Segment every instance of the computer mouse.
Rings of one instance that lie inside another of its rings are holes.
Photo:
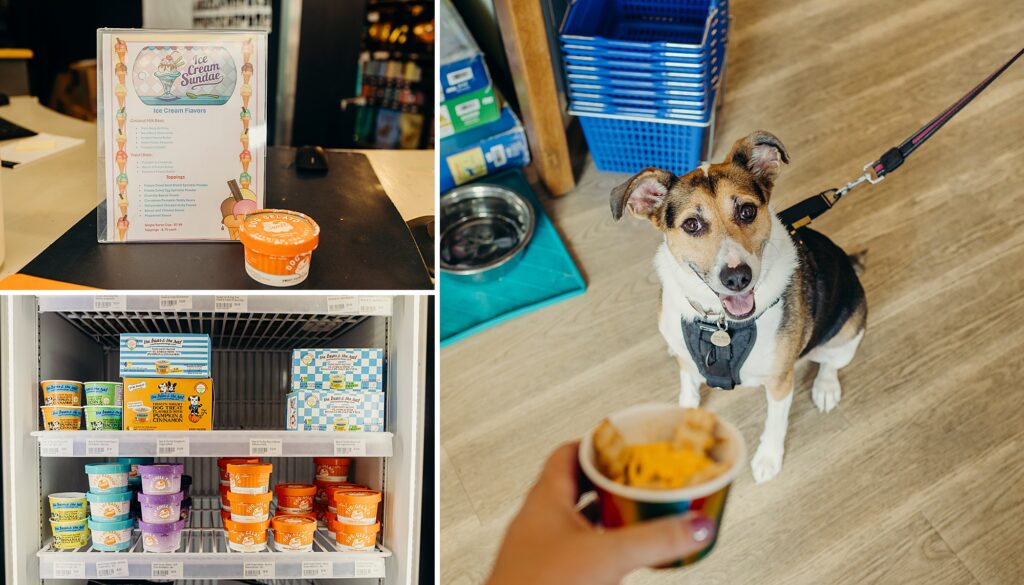
[[[327,154],[323,147],[311,145],[306,145],[297,149],[295,164],[298,169],[303,170],[326,172],[328,169]]]

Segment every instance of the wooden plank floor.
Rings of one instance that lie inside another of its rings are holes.
[[[1024,364],[1024,63],[1018,63],[885,182],[858,190],[815,226],[849,251],[868,250],[865,284],[870,312],[867,334],[855,361],[840,373],[845,393],[837,411],[820,415],[810,401],[808,372],[803,372],[792,410],[785,463],[779,478],[758,487],[746,471],[735,483],[717,550],[688,571],[636,572],[626,582],[712,585],[826,583],[1012,584],[1024,582]],[[655,315],[659,286],[650,261],[660,238],[639,220],[611,221],[607,193],[625,178],[589,169],[572,195],[546,204],[590,284],[585,295],[522,317],[442,351],[442,582],[459,585],[483,582],[504,531],[545,457],[557,444],[577,437],[610,412],[638,402],[677,400],[677,371],[658,332]],[[774,191],[777,209],[858,175],[859,169],[923,124],[1015,52],[1024,38],[1024,1],[888,1],[734,0],[731,9],[735,19],[728,63],[728,90],[720,117],[713,160],[721,160],[732,141],[758,128],[777,133],[793,158]],[[765,411],[762,391],[743,390],[705,394],[705,404],[739,425],[749,445],[756,445]]]

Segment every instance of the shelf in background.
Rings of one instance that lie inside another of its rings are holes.
[[[188,520],[189,527],[183,531],[181,546],[175,553],[144,553],[139,530],[133,531],[131,548],[123,552],[102,552],[93,550],[91,544],[76,550],[53,550],[51,540],[37,553],[41,578],[118,579],[265,579],[385,578],[385,558],[391,556],[391,551],[380,545],[373,551],[342,551],[324,529],[319,529],[314,540],[313,550],[309,552],[284,552],[275,550],[272,536],[268,538],[268,548],[262,552],[241,553],[228,549],[226,537],[217,510],[195,510]],[[217,501],[206,497],[203,504],[211,506]]]
[[[115,457],[119,456],[154,457],[224,457],[237,456],[288,457],[342,456],[351,457],[391,457],[393,436],[391,432],[304,432],[277,430],[215,430],[211,431],[37,431],[30,433],[38,439],[41,457]]]

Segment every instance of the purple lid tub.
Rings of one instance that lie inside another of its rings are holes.
[[[176,464],[166,464],[138,465],[137,467],[142,483],[142,491],[147,494],[167,494],[181,492],[181,480],[184,470],[184,464]]]
[[[141,510],[141,518],[144,522],[156,524],[165,524],[179,521],[181,505],[184,496],[180,491],[172,494],[152,494],[142,493],[138,494]]]
[[[142,534],[143,547],[146,552],[175,552],[180,548],[181,534],[185,521],[181,520],[168,523],[153,523],[140,520],[138,524]]]

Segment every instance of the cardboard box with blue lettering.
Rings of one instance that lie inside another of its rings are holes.
[[[449,0],[444,0],[441,4],[441,12],[440,25],[442,29],[439,43],[441,100],[445,101],[489,87],[492,82],[484,60],[484,56],[458,12]]]
[[[169,334],[123,333],[120,337],[119,369],[121,377],[139,377],[172,376],[178,378],[210,378],[211,344],[209,335],[201,334]]]
[[[530,162],[530,154],[524,130],[518,119],[509,107],[505,105],[498,120],[440,140],[440,154],[441,162],[439,170],[440,190],[444,192],[464,183],[496,172],[502,169],[526,165]]]
[[[385,430],[384,419],[385,393],[377,391],[351,390],[298,390],[287,394],[286,429],[296,431],[357,431],[380,432]]]
[[[307,389],[316,390],[367,390],[380,391],[384,390],[383,361],[383,350],[379,348],[304,348],[293,350],[291,390]]]

